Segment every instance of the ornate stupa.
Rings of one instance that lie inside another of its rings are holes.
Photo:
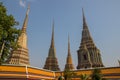
[[[48,58],[47,56],[45,64],[43,68],[46,69],[54,71],[60,71],[59,64],[58,66],[58,61],[56,57],[56,51],[54,41],[54,21],[53,21],[52,34],[51,44],[49,49]]]
[[[27,44],[27,32],[26,32],[28,21],[28,16],[30,8],[28,5],[28,7],[24,21],[22,28],[21,34],[20,35],[18,39],[18,43],[19,47],[17,48],[18,49],[13,51],[11,56],[8,62],[9,64],[18,65],[30,65],[29,58],[29,56]]]
[[[78,52],[77,50],[78,56],[78,62],[77,69],[86,68],[99,67],[103,67],[103,65],[101,57],[100,51],[96,46],[94,43],[94,42],[90,34],[86,21],[83,9],[82,8],[83,18],[83,24],[82,37],[80,46]]]
[[[65,66],[64,70],[74,70],[74,66],[72,60],[72,58],[70,50],[70,44],[69,35],[68,38],[68,53]]]

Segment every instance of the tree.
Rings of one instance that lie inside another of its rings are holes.
[[[100,69],[95,68],[92,73],[92,77],[91,75],[92,80],[102,80],[102,76],[101,71]]]
[[[107,80],[109,79],[103,78],[101,79],[103,80]]]
[[[90,75],[82,74],[80,76],[81,80],[88,80],[89,76]]]
[[[59,80],[63,80],[64,79],[61,75],[58,79]]]
[[[77,75],[72,71],[68,70],[65,70],[64,73],[64,78],[65,80],[69,80],[73,77]]]
[[[17,40],[20,33],[20,30],[14,27],[19,24],[18,23],[17,20],[16,22],[13,16],[12,15],[8,15],[7,13],[7,9],[6,8],[2,3],[1,1],[0,4],[0,64],[1,64],[7,61],[8,58],[11,54],[12,50],[16,49],[17,47]]]

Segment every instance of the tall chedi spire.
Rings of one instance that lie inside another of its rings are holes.
[[[70,51],[70,44],[69,35],[68,37],[68,53],[66,61],[65,69],[63,70],[73,70],[74,68],[72,60],[72,57]]]
[[[77,69],[84,68],[99,67],[103,67],[103,65],[100,52],[98,48],[96,47],[92,38],[89,31],[86,21],[83,9],[82,8],[83,20],[83,24],[82,37],[80,46],[78,52],[77,50],[78,54],[78,64]]]
[[[50,47],[52,48],[56,48],[54,46],[54,22],[53,20],[52,30],[52,34],[51,45]]]
[[[48,57],[46,59],[45,66],[44,64],[44,69],[46,69],[54,71],[59,71],[60,70],[59,67],[58,62],[56,57],[56,53],[54,41],[54,20],[53,22],[52,31],[52,35],[51,44],[49,50]]]
[[[17,50],[13,51],[13,52],[9,60],[9,64],[20,65],[30,65],[29,60],[29,56],[27,44],[27,32],[26,32],[28,21],[28,16],[30,8],[30,6],[28,6],[28,7],[24,21],[22,28],[21,34],[20,35],[18,39],[18,43],[19,47],[18,46]]]

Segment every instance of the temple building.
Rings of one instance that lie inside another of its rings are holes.
[[[27,32],[26,32],[28,21],[28,16],[30,8],[28,5],[28,7],[24,21],[21,33],[18,39],[18,43],[19,47],[17,48],[18,49],[13,51],[11,56],[8,62],[9,64],[18,65],[30,65],[29,58],[29,56],[27,44]]]
[[[64,70],[74,70],[74,66],[72,60],[72,58],[70,50],[70,44],[69,35],[68,38],[68,53],[65,66]]]
[[[56,51],[54,41],[54,20],[53,22],[52,31],[52,35],[51,44],[49,49],[48,58],[47,56],[45,64],[43,68],[46,69],[54,71],[60,71],[60,70],[56,56]]]
[[[78,56],[78,62],[77,69],[86,68],[99,67],[103,67],[104,66],[102,62],[100,51],[96,46],[94,43],[94,42],[90,34],[86,21],[83,9],[82,8],[83,20],[83,26],[82,35],[81,42],[78,52],[77,50]]]
[[[22,28],[21,33],[17,41],[19,46],[17,49],[13,51],[9,59],[8,63],[13,65],[4,64],[6,65],[0,65],[0,80],[60,80],[57,78],[64,76],[69,77],[69,80],[81,80],[80,77],[80,75],[86,74],[85,75],[89,76],[89,80],[91,80],[93,75],[92,73],[97,66],[100,71],[101,71],[100,77],[102,77],[102,80],[120,80],[120,60],[118,60],[119,66],[113,67],[104,67],[101,56],[100,51],[96,46],[90,34],[86,21],[83,9],[82,8],[83,20],[83,25],[82,36],[80,46],[78,52],[77,50],[78,58],[78,62],[77,69],[79,70],[75,70],[72,60],[72,58],[70,50],[70,40],[68,35],[68,52],[66,60],[66,62],[64,70],[69,70],[71,71],[69,75],[69,71],[66,76],[65,73],[66,72],[60,70],[58,63],[58,61],[56,55],[56,51],[54,41],[54,22],[53,20],[52,29],[52,33],[51,42],[48,54],[48,56],[46,59],[44,67],[43,68],[45,69],[41,69],[34,67],[30,66],[28,49],[27,40],[27,32],[26,32],[28,21],[28,16],[30,8],[28,5],[28,7],[24,21]],[[73,77],[71,74],[72,71],[75,75]],[[38,61],[37,63],[39,63]]]

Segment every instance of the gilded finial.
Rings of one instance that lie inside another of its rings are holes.
[[[28,16],[30,9],[30,4],[28,4],[27,13]]]
[[[68,37],[68,56],[70,56],[70,43],[69,34]]]
[[[82,11],[83,21],[83,29],[88,29],[85,17],[84,10],[82,7]]]
[[[51,48],[54,48],[54,21],[53,19],[52,30],[52,35],[51,44]]]
[[[23,25],[22,30],[23,33],[26,33],[27,23],[28,25],[28,15],[30,10],[30,6],[29,4],[27,10],[26,14]]]

